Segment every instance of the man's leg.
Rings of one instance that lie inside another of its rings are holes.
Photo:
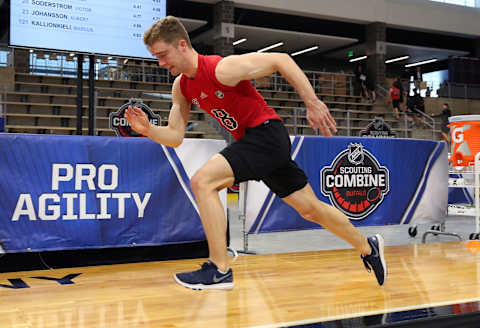
[[[442,137],[443,140],[447,143],[449,142],[449,138],[448,134],[442,131],[441,133]]]
[[[233,172],[227,160],[221,154],[216,154],[202,167],[198,170],[192,178],[190,183],[199,209],[204,230],[207,238],[209,249],[209,259],[215,263],[222,272],[228,270],[226,236],[226,220],[225,211],[217,193],[221,190],[234,184],[234,177]]]
[[[399,119],[400,118],[399,113],[399,108],[397,107],[393,107],[394,115],[396,119]]]
[[[310,185],[308,184],[301,189],[282,199],[288,204],[298,211],[301,216],[307,220],[315,222],[321,225],[328,230],[354,246],[362,255],[361,257],[368,271],[373,270],[379,285],[383,285],[387,275],[387,269],[384,257],[384,242],[382,236],[378,235],[367,238],[361,234],[359,230],[355,228],[344,214],[334,207],[319,200],[314,193]]]
[[[371,249],[366,238],[359,230],[354,227],[346,216],[340,211],[334,207],[319,200],[314,193],[310,185],[308,183],[305,187],[282,199],[293,208],[305,219],[317,223],[355,247],[362,255],[367,255],[371,253]]]
[[[209,250],[209,261],[205,262],[200,270],[175,274],[174,279],[183,286],[193,289],[233,289],[233,273],[228,264],[226,238],[226,218],[224,209],[217,193],[222,189],[234,184],[234,177],[232,169],[226,159],[222,155],[218,154],[211,158],[208,162],[195,173],[190,182],[199,210],[202,223],[207,239]]]

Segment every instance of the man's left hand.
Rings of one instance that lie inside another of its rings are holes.
[[[317,98],[316,100],[306,103],[307,109],[307,119],[310,125],[314,131],[317,127],[323,136],[333,136],[333,133],[337,133],[336,123],[334,119],[331,115],[327,106],[322,101]]]

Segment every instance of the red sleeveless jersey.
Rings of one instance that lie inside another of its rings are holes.
[[[180,87],[183,95],[189,102],[200,107],[213,117],[227,130],[231,133],[236,140],[240,139],[245,133],[246,128],[257,126],[267,120],[272,119],[277,119],[281,120],[277,113],[267,105],[264,99],[252,85],[250,81],[245,80],[240,82],[234,87],[226,86],[218,81],[215,74],[215,68],[222,57],[218,56],[208,56],[198,55],[198,66],[196,75],[194,79],[190,79],[183,74],[180,81]]]

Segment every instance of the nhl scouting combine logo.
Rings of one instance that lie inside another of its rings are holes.
[[[334,160],[331,166],[325,167],[321,170],[321,190],[323,194],[329,198],[332,204],[343,212],[351,219],[359,220],[364,218],[380,205],[389,190],[389,172],[387,168],[380,165],[376,158],[359,143],[350,143],[347,149],[338,154]]]
[[[130,126],[128,122],[125,117],[125,110],[130,106],[139,108],[145,112],[150,122],[155,125],[160,126],[161,124],[161,118],[159,114],[154,114],[150,108],[139,99],[131,98],[128,102],[123,105],[115,112],[110,113],[109,119],[109,123],[110,129],[114,130],[117,136],[128,137],[138,137],[142,136],[133,130]]]

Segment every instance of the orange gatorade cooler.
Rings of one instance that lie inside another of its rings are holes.
[[[449,123],[451,142],[451,155],[449,159],[453,166],[469,166],[474,165],[474,158],[476,154],[480,152],[480,115],[462,115],[460,116],[453,116],[449,118],[450,125]]]

